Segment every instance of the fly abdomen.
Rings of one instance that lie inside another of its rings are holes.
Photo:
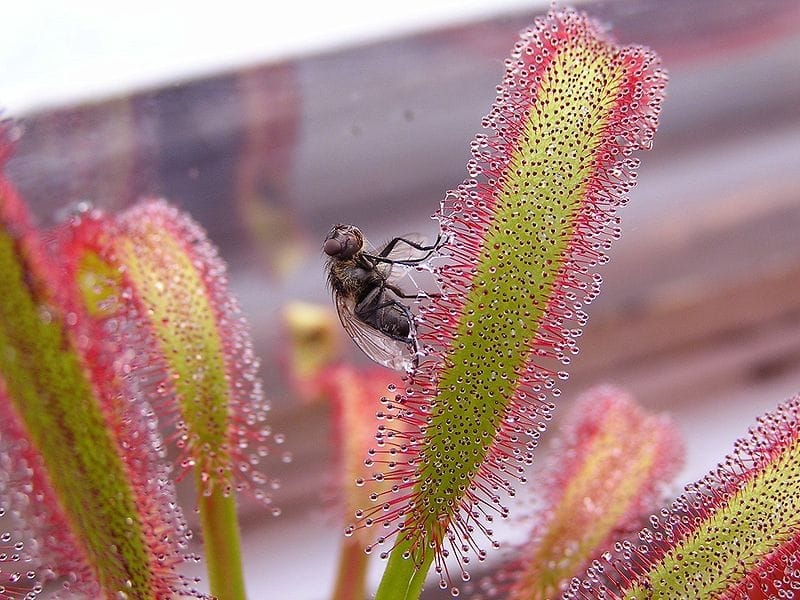
[[[376,315],[379,329],[391,337],[398,339],[409,340],[411,329],[410,317],[405,307],[397,302],[392,303],[378,310]]]
[[[392,297],[392,293],[384,288],[375,288],[360,302],[355,306],[354,314],[358,319],[380,331],[391,338],[407,342],[411,336],[411,315],[409,309]]]

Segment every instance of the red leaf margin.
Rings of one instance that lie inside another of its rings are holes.
[[[490,133],[474,138],[468,170],[469,178],[446,197],[436,215],[446,241],[440,250],[442,259],[433,269],[443,293],[422,305],[417,320],[418,339],[424,347],[422,364],[410,375],[404,391],[387,401],[382,415],[387,424],[379,432],[379,446],[368,461],[392,465],[377,476],[395,483],[394,495],[379,498],[377,505],[360,513],[357,527],[382,525],[378,545],[393,537],[409,541],[416,561],[425,548],[435,547],[438,572],[446,570],[443,557],[452,551],[463,567],[472,552],[482,559],[486,554],[473,537],[478,530],[492,539],[491,523],[495,515],[506,516],[499,493],[515,494],[511,479],[524,480],[523,468],[531,462],[535,445],[554,407],[550,399],[559,395],[555,381],[565,376],[556,365],[569,362],[581,329],[567,329],[569,323],[583,325],[587,319],[583,307],[597,296],[600,279],[593,269],[607,260],[604,252],[611,240],[619,236],[617,208],[627,202],[627,193],[634,184],[638,161],[630,156],[633,151],[650,148],[657,125],[667,77],[654,53],[639,46],[620,48],[583,14],[570,10],[552,12],[525,31],[506,64],[506,72],[494,105],[482,124]],[[593,170],[579,212],[574,215],[573,235],[523,371],[518,372],[517,390],[504,415],[489,452],[453,513],[440,515],[441,529],[425,531],[426,497],[418,490],[420,465],[426,458],[426,429],[439,397],[438,381],[445,370],[472,281],[492,221],[494,204],[512,167],[519,137],[525,129],[523,119],[536,105],[542,73],[561,47],[578,39],[626,69],[626,77],[599,146],[593,153]],[[443,574],[440,582],[443,587],[451,576]]]

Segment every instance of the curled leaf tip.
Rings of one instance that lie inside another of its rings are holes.
[[[376,452],[392,466],[381,468],[380,476],[394,484],[397,492],[365,510],[360,525],[380,525],[382,540],[394,534],[397,546],[420,565],[434,552],[443,587],[448,585],[444,556],[456,556],[462,577],[471,554],[482,560],[488,550],[480,538],[492,539],[492,520],[507,513],[503,500],[523,474],[552,409],[552,402],[586,320],[585,306],[597,296],[600,280],[595,268],[606,260],[605,250],[619,234],[616,209],[626,201],[638,163],[631,153],[651,147],[667,77],[654,53],[646,48],[616,45],[583,14],[566,10],[552,12],[525,31],[509,59],[496,101],[483,123],[487,132],[474,138],[467,179],[446,197],[437,215],[445,241],[435,270],[443,294],[422,308],[416,326],[423,356],[403,391],[386,402],[387,427]],[[411,429],[396,433],[392,422],[405,422]]]
[[[746,437],[737,441],[731,454],[703,479],[691,485],[670,507],[651,517],[650,526],[639,533],[637,541],[621,543],[595,563],[582,580],[573,580],[565,599],[710,598],[731,600],[791,597],[800,586],[799,554],[800,542],[800,419],[800,398],[798,394],[761,418]]]

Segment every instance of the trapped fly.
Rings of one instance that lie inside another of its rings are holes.
[[[323,250],[327,256],[327,278],[342,325],[359,348],[375,362],[396,370],[411,371],[417,364],[419,351],[413,317],[409,308],[402,300],[416,298],[418,294],[406,294],[395,282],[405,274],[405,269],[395,267],[420,265],[440,247],[441,235],[431,246],[403,237],[395,237],[379,251],[369,252],[362,232],[353,225],[340,224],[333,227],[325,238]]]

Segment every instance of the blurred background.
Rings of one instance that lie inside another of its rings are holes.
[[[324,599],[333,574],[342,525],[325,504],[330,461],[328,407],[298,403],[286,379],[287,343],[280,315],[287,303],[298,300],[328,304],[320,242],[333,222],[356,222],[375,243],[409,231],[435,237],[434,213],[445,192],[464,180],[469,143],[493,100],[506,58],[519,33],[549,3],[514,0],[501,2],[404,2],[390,7],[364,2],[274,8],[230,0],[211,13],[187,2],[138,4],[124,13],[100,4],[43,2],[3,6],[6,29],[0,41],[0,104],[16,122],[17,150],[7,169],[42,224],[53,224],[66,206],[85,200],[114,211],[144,196],[164,196],[192,214],[207,230],[230,266],[231,283],[251,324],[272,409],[273,429],[284,432],[295,461],[280,470],[280,520],[246,504],[241,512],[251,597],[266,589],[272,598]],[[613,30],[620,42],[649,45],[661,55],[672,76],[654,149],[645,155],[630,204],[621,211],[624,236],[611,250],[612,262],[603,268],[604,290],[589,310],[590,319],[559,403],[564,406],[590,385],[608,381],[629,389],[643,405],[673,414],[687,439],[688,461],[679,485],[701,477],[722,458],[759,415],[800,390],[800,3],[788,0],[603,0],[579,5]],[[366,360],[347,342],[341,346],[356,361]]]

